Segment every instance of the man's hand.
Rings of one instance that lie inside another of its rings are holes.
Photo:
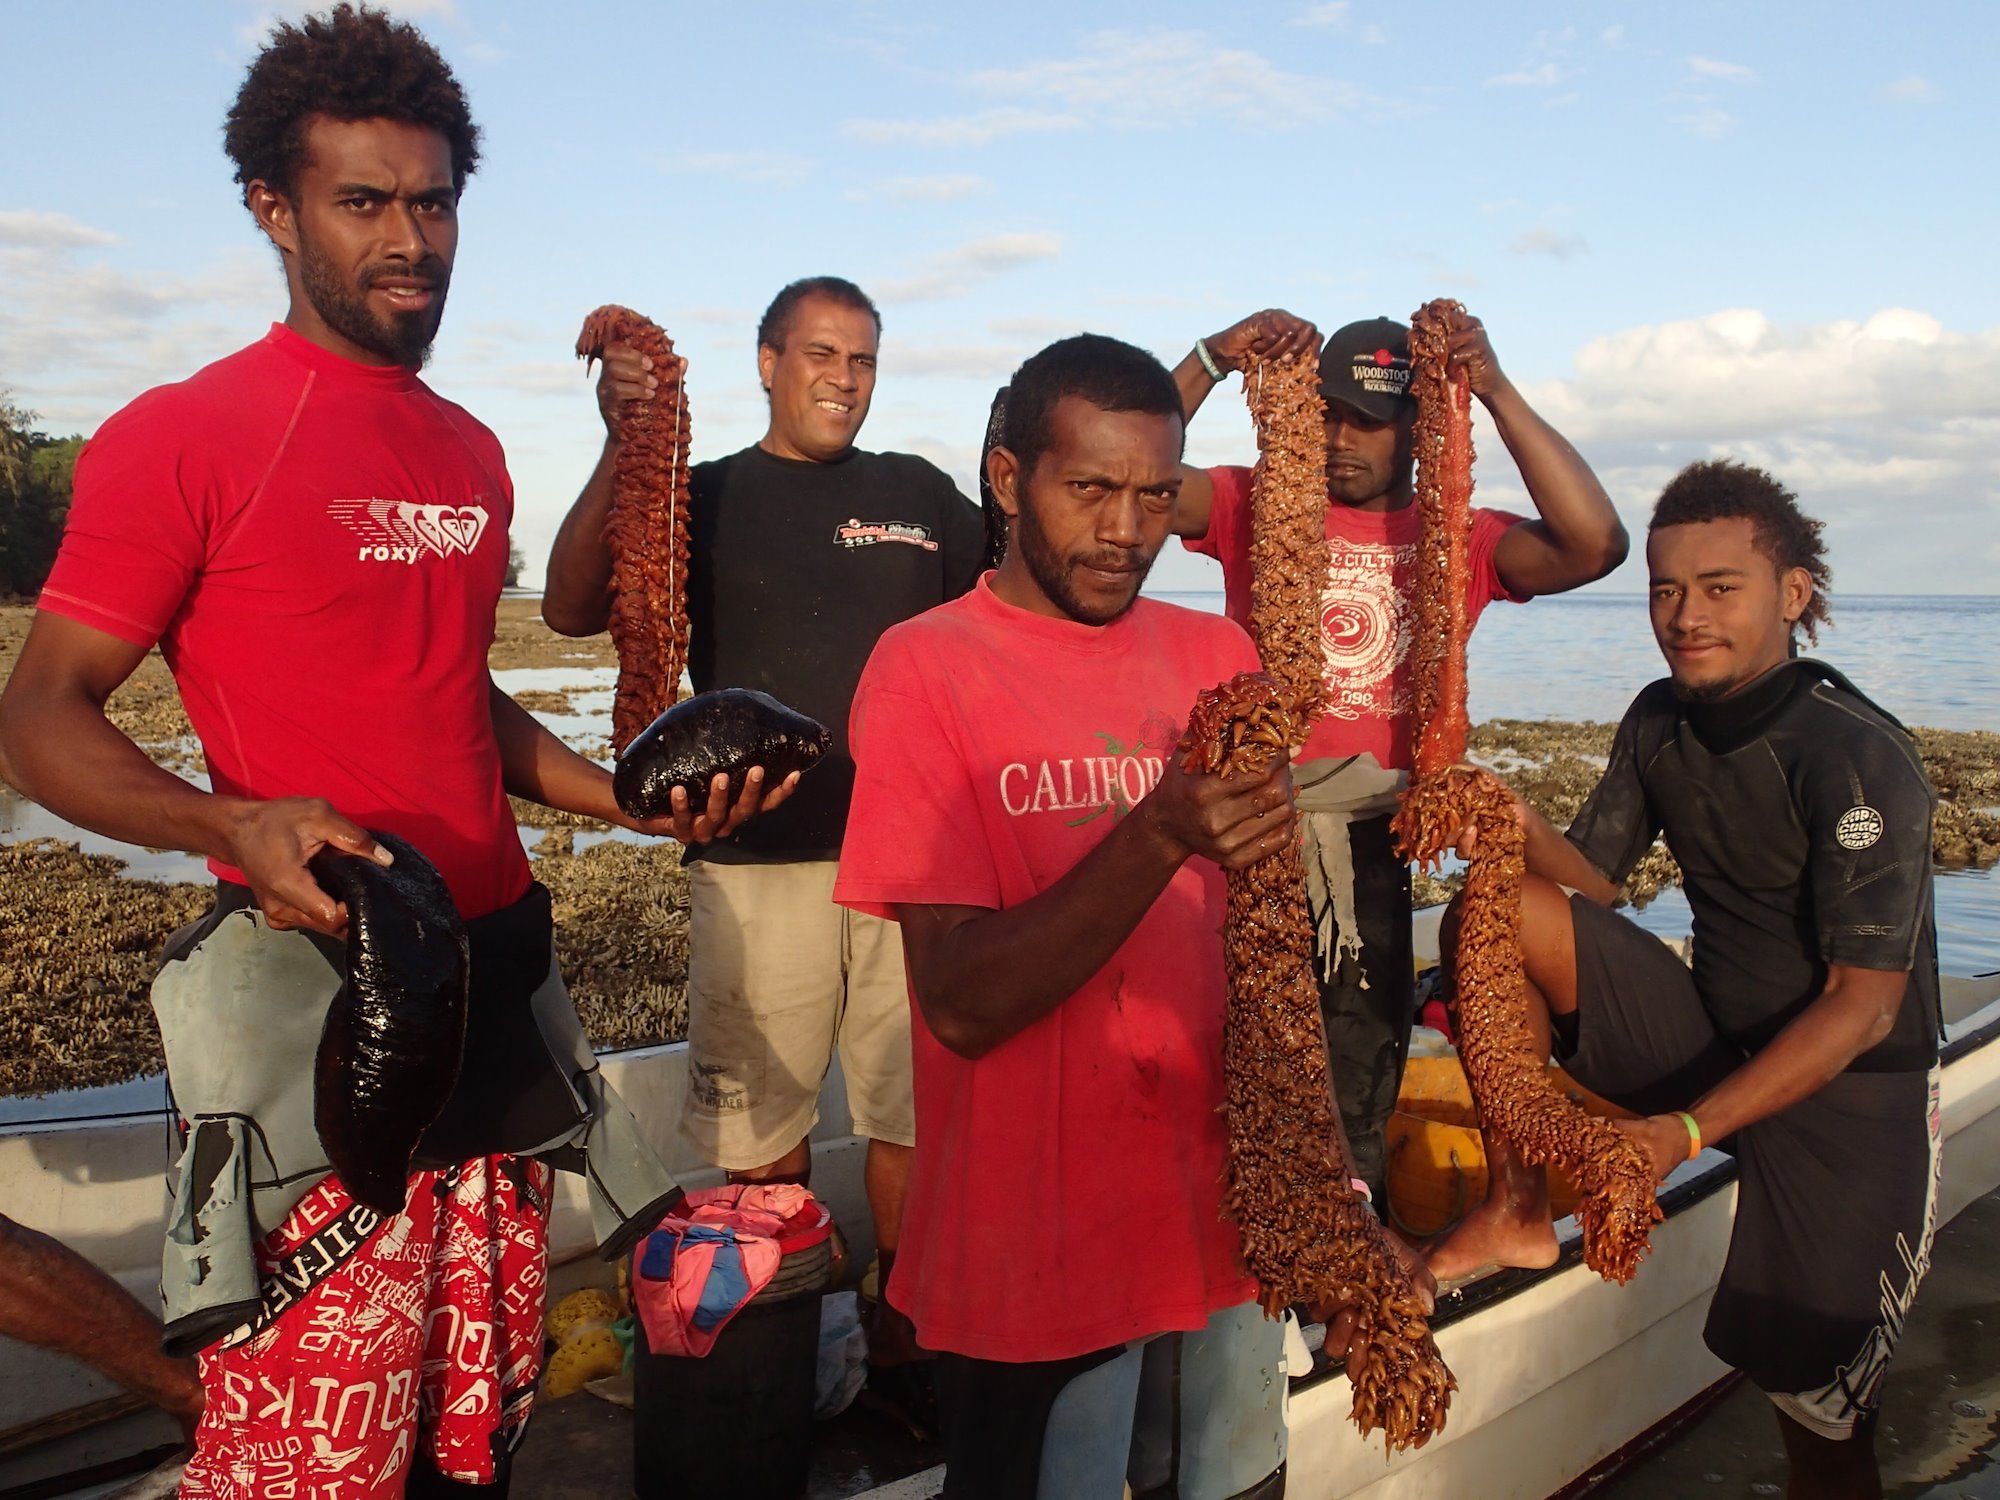
[[[620,819],[622,825],[649,835],[672,838],[687,846],[729,836],[757,813],[771,811],[788,799],[798,784],[800,772],[794,771],[768,793],[765,789],[766,773],[763,767],[752,767],[746,774],[743,788],[733,803],[729,797],[729,776],[719,772],[713,779],[705,807],[698,810],[691,807],[684,789],[676,785],[671,794],[674,811],[669,815],[646,820]]]
[[[1468,819],[1456,834],[1455,851],[1460,859],[1470,861],[1477,846],[1477,823]],[[1533,810],[1518,791],[1509,787],[1513,802],[1513,811],[1517,825],[1525,831],[1529,826]],[[1479,773],[1487,769],[1462,760],[1454,769]]]
[[[1316,353],[1321,339],[1313,324],[1280,309],[1268,309],[1257,313],[1204,340],[1211,356],[1223,370],[1240,372],[1257,360],[1284,357],[1298,352]]]
[[[292,797],[245,803],[231,821],[222,858],[242,873],[270,926],[279,930],[306,927],[340,939],[346,935],[348,910],[318,885],[307,868],[307,862],[324,848],[333,847],[389,866],[393,855],[321,798]]]
[[[1213,775],[1193,775],[1181,770],[1177,756],[1170,754],[1160,781],[1134,810],[1151,830],[1185,856],[1202,856],[1229,870],[1242,870],[1280,850],[1297,835],[1288,764],[1281,756],[1264,779],[1255,782],[1227,781]]]
[[[1350,1381],[1359,1381],[1365,1367],[1366,1349],[1353,1343],[1359,1317],[1350,1305],[1337,1308],[1316,1308],[1309,1310],[1325,1324],[1324,1351],[1330,1359],[1344,1358]],[[1403,1265],[1427,1315],[1435,1309],[1436,1281],[1419,1251],[1395,1231],[1384,1226],[1384,1236]]]
[[[1466,374],[1474,395],[1485,399],[1512,385],[1507,376],[1502,372],[1483,324],[1469,313],[1455,311],[1449,314],[1451,329],[1447,367],[1447,375]]]
[[[677,355],[669,362],[670,368],[656,369],[654,361],[627,344],[615,343],[604,349],[597,385],[598,405],[608,433],[615,439],[618,434],[618,420],[622,403],[628,400],[649,400],[656,396],[661,378],[675,379],[685,374],[686,361]]]
[[[1675,1168],[1688,1159],[1691,1141],[1685,1122],[1676,1114],[1650,1116],[1636,1120],[1616,1120],[1611,1123],[1633,1141],[1647,1161],[1656,1185],[1665,1181]]]

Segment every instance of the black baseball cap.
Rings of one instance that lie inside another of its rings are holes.
[[[1388,422],[1397,419],[1414,402],[1410,392],[1409,328],[1386,317],[1346,324],[1328,337],[1320,354],[1320,393],[1327,402],[1345,404],[1372,422]]]

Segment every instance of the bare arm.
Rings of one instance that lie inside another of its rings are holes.
[[[1884,1040],[1893,1027],[1909,982],[1909,973],[1831,965],[1821,995],[1779,1032],[1772,1042],[1694,1103],[1691,1110],[1704,1142],[1718,1141],[1749,1125],[1776,1115],[1821,1089],[1865,1051]],[[1643,1146],[1662,1181],[1688,1154],[1689,1139],[1682,1121],[1669,1114],[1621,1124]]]
[[[1241,869],[1280,849],[1295,834],[1287,770],[1281,762],[1264,782],[1238,787],[1210,777],[1189,776],[1170,760],[1158,786],[1092,851],[1049,889],[1017,907],[998,910],[961,906],[899,907],[912,988],[926,1023],[941,1043],[960,1056],[977,1059],[1051,1012],[1097,973],[1132,932],[1187,858],[1199,855],[1230,869]]]
[[[1599,905],[1610,906],[1617,897],[1619,886],[1606,878],[1566,836],[1537,811],[1521,802],[1526,836],[1525,862],[1528,870],[1576,891]]]
[[[619,448],[615,423],[621,401],[652,398],[660,381],[651,360],[625,344],[613,344],[604,353],[596,394],[607,436],[597,464],[560,527],[548,562],[542,613],[546,624],[560,634],[576,637],[594,635],[606,629],[611,607],[612,561],[605,530],[612,503],[615,463]]]
[[[309,926],[338,936],[345,931],[346,911],[312,879],[305,863],[327,844],[389,862],[389,854],[323,799],[294,797],[265,801],[209,794],[158,766],[105,717],[105,703],[144,658],[147,650],[60,615],[39,611],[0,702],[0,753],[9,780],[27,796],[73,824],[134,845],[185,850],[213,857],[241,871],[273,926]]]
[[[1604,576],[1625,560],[1630,540],[1608,496],[1592,470],[1571,445],[1532,409],[1498,364],[1482,324],[1467,314],[1452,334],[1451,369],[1465,371],[1519,470],[1539,518],[1510,528],[1495,546],[1495,565],[1503,583],[1516,595],[1562,593]]]
[[[1528,872],[1575,890],[1597,904],[1609,906],[1617,896],[1618,886],[1606,878],[1566,836],[1515,792],[1514,799],[1515,816],[1525,833],[1525,866]],[[1477,826],[1469,821],[1458,835],[1456,849],[1461,858],[1471,859],[1477,844]],[[1465,762],[1466,769],[1476,769]]]
[[[1267,308],[1202,341],[1222,375],[1243,370],[1254,360],[1283,357],[1303,351],[1317,351],[1319,337],[1313,324],[1282,310]],[[1214,491],[1204,469],[1184,464],[1173,530],[1174,535],[1198,539],[1207,533]],[[1180,394],[1184,421],[1189,423],[1221,379],[1209,373],[1196,350],[1190,349],[1172,372]]]
[[[685,793],[678,786],[673,793],[673,815],[644,821],[629,817],[617,806],[610,772],[576,752],[489,680],[489,704],[501,761],[503,786],[508,793],[551,808],[595,818],[644,833],[675,838],[685,844],[729,836],[751,816],[782,804],[798,784],[796,771],[766,795],[764,791],[764,768],[751,767],[734,805],[728,799],[729,776],[720,773],[713,779],[706,807],[690,810]]]

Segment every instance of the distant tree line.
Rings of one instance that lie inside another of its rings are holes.
[[[0,393],[0,595],[30,596],[39,591],[53,565],[70,504],[75,461],[85,441],[83,436],[54,437],[35,428],[36,415],[17,406]]]

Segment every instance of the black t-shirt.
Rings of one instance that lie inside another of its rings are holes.
[[[1829,666],[1798,658],[1719,703],[1683,703],[1667,679],[1651,684],[1635,700],[1618,729],[1606,774],[1568,831],[1569,840],[1608,878],[1621,882],[1661,832],[1682,869],[1694,923],[1693,966],[1695,983],[1719,1031],[1753,1053],[1822,993],[1830,964],[1911,974],[1891,1035],[1851,1064],[1858,1071],[1925,1069],[1937,1056],[1939,1001],[1932,895],[1931,822],[1935,798],[1909,735]]]
[[[761,690],[826,725],[833,746],[784,805],[688,855],[727,863],[838,858],[852,792],[854,769],[847,738],[849,712],[859,676],[880,635],[889,627],[965,593],[982,572],[985,542],[982,515],[939,468],[914,455],[855,451],[826,464],[781,459],[755,446],[690,470],[690,676],[696,692],[731,686]]]

